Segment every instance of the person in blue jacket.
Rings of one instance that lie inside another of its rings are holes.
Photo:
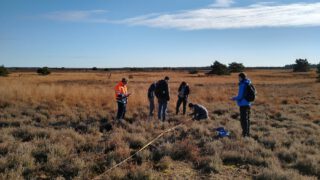
[[[247,77],[245,73],[240,73],[239,76],[239,86],[238,95],[232,98],[232,100],[237,102],[237,104],[240,108],[240,119],[242,130],[242,136],[245,137],[249,137],[250,135],[250,115],[251,103],[247,100],[245,99],[245,95],[247,86],[251,84],[251,82]]]

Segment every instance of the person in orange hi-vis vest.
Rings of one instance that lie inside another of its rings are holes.
[[[118,109],[116,117],[117,120],[123,120],[125,116],[126,111],[126,107],[128,99],[128,98],[131,94],[132,93],[128,93],[127,87],[127,83],[128,83],[127,79],[123,78],[115,87],[115,97],[118,105]]]

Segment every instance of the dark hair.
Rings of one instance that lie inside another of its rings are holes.
[[[164,79],[165,80],[169,80],[170,79],[167,75]]]
[[[126,82],[127,84],[127,79],[126,78],[122,78],[122,82]]]
[[[184,86],[188,84],[184,81],[180,84]]]
[[[191,108],[195,105],[191,103],[190,103],[187,105]]]
[[[245,73],[241,72],[240,74],[239,72],[239,77],[243,78],[241,79],[246,79],[246,77],[247,77]]]

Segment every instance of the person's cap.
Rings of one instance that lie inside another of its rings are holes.
[[[169,80],[170,79],[167,75],[165,78],[165,80]]]
[[[246,79],[246,77],[247,77],[245,73],[241,72],[240,74],[239,72],[239,77],[243,78],[241,79]]]

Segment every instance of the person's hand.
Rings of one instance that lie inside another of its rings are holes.
[[[125,96],[129,97],[132,93],[129,93]]]

